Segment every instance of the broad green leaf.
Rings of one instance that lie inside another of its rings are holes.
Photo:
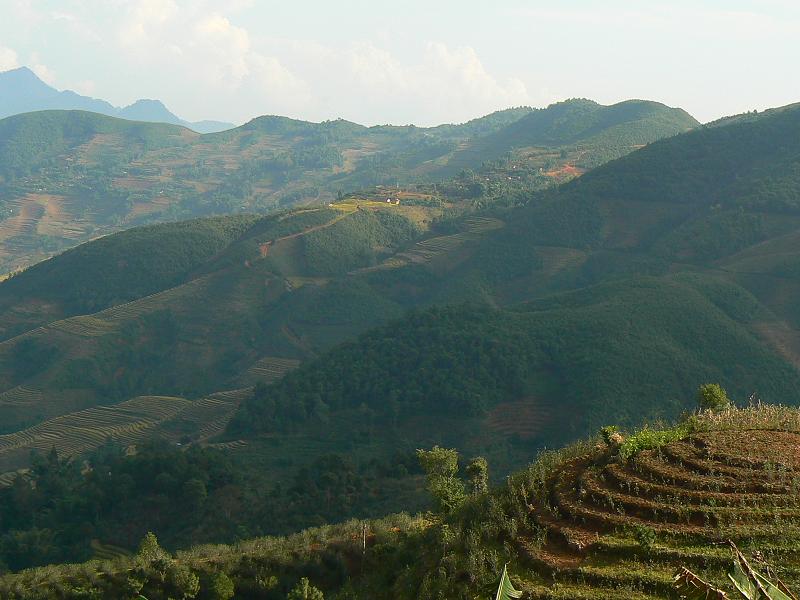
[[[729,579],[731,580],[739,592],[748,600],[759,600],[760,595],[756,584],[747,575],[738,561],[734,561],[733,571],[728,574]]]
[[[792,598],[779,589],[779,588],[770,582],[760,574],[754,571],[754,574],[761,584],[767,591],[769,595],[769,600],[792,600]]]
[[[504,568],[496,596],[494,600],[507,600],[518,599],[522,596],[522,592],[515,589],[512,584],[508,576],[507,570],[507,566],[504,566]]]

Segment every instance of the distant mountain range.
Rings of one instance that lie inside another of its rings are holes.
[[[26,67],[22,67],[0,73],[0,118],[36,111],[57,109],[70,110],[84,110],[125,119],[182,125],[199,133],[213,133],[233,128],[234,124],[208,120],[196,122],[185,121],[169,111],[161,101],[150,99],[141,99],[126,107],[119,108],[103,100],[80,95],[70,90],[59,91],[43,82],[35,73]]]

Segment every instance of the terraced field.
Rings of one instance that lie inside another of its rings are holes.
[[[271,383],[281,378],[287,373],[299,367],[300,361],[295,359],[278,357],[272,357],[268,356],[261,359],[251,366],[244,375],[244,379],[254,382],[259,381],[263,381],[266,383]]]
[[[5,202],[5,217],[0,223],[0,259],[5,260],[14,268],[25,265],[25,261],[20,260],[21,255],[40,257],[45,255],[41,248],[36,236],[48,236],[54,240],[58,239],[65,245],[73,245],[78,241],[86,238],[90,230],[85,217],[77,218],[70,209],[68,200],[61,195],[42,193],[29,193]]]
[[[529,527],[517,538],[521,559],[518,571],[530,570],[521,583],[527,598],[569,599],[678,598],[673,588],[673,575],[683,566],[735,596],[725,574],[732,563],[727,540],[732,540],[748,554],[753,553],[771,566],[782,580],[795,589],[800,580],[800,550],[790,542],[800,534],[800,435],[792,422],[786,431],[746,428],[702,432],[651,450],[644,450],[625,461],[604,444],[562,463],[541,486],[531,490]]]
[[[55,448],[60,455],[76,456],[94,449],[111,439],[125,446],[135,444],[150,437],[158,436],[177,442],[202,443],[222,432],[242,400],[250,394],[252,388],[243,388],[213,394],[195,401],[177,397],[157,396],[141,396],[113,406],[99,406],[53,418],[35,426],[10,434],[0,436],[0,487],[11,484],[18,470],[28,465],[31,451],[45,453]],[[38,397],[39,391],[20,387],[0,395],[0,401],[12,402],[16,397],[22,400]]]
[[[41,391],[35,389],[20,385],[0,394],[0,405],[13,406],[27,406],[34,405],[42,401],[43,395]]]
[[[487,425],[493,432],[497,432],[507,436],[518,436],[522,439],[534,439],[548,427],[553,419],[553,414],[552,406],[546,402],[541,402],[530,397],[519,401],[497,404],[488,414]]]
[[[134,444],[152,434],[159,424],[176,416],[193,402],[182,398],[151,396],[143,396],[112,406],[99,406],[51,419],[32,427],[10,434],[0,436],[0,472],[16,469],[27,464],[31,451],[47,452],[54,447],[62,455],[75,455],[97,448],[110,438],[124,445]]]
[[[192,402],[182,410],[172,419],[160,425],[158,429],[159,434],[175,441],[188,441],[192,443],[203,442],[221,433],[235,412],[241,400],[249,394],[249,389],[218,393]]]

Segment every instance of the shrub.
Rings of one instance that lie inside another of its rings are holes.
[[[609,425],[610,426],[605,426],[600,429],[600,434],[605,444],[610,447],[615,448],[621,446],[624,442],[625,439],[619,431],[617,426]]]
[[[216,600],[229,600],[234,597],[235,591],[234,583],[227,574],[223,572],[216,573],[211,581],[210,590],[210,597]]]
[[[156,537],[152,532],[148,532],[141,541],[138,550],[137,555],[147,561],[152,561],[168,559],[169,555],[166,551],[161,548]]]
[[[464,484],[458,477],[458,465],[459,455],[455,450],[435,447],[428,451],[417,449],[417,456],[421,466],[425,472],[428,484],[428,489],[436,504],[437,510],[443,513],[451,512],[463,503],[465,496]]]
[[[703,410],[719,411],[731,407],[731,402],[723,388],[718,384],[702,384],[698,390],[698,401],[699,407]]]
[[[649,548],[655,542],[656,534],[654,530],[650,527],[642,525],[634,525],[633,537],[642,548]]]
[[[658,448],[667,444],[684,438],[690,433],[690,429],[685,425],[680,425],[673,428],[662,430],[654,430],[646,427],[638,432],[628,437],[620,446],[619,455],[622,459],[626,460],[634,456],[642,450]]]
[[[287,596],[287,600],[323,600],[323,593],[317,588],[311,585],[308,578],[303,577]]]

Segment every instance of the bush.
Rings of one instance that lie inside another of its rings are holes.
[[[731,402],[723,388],[718,384],[704,384],[699,387],[698,394],[698,401],[699,407],[703,410],[720,411],[730,407]]]
[[[229,600],[234,597],[235,591],[234,583],[226,573],[221,572],[214,575],[210,587],[210,597],[216,600]]]
[[[643,450],[659,448],[671,442],[685,438],[690,432],[689,428],[685,425],[680,425],[674,428],[663,430],[656,430],[645,428],[627,438],[620,447],[619,455],[622,459],[626,460],[634,456],[639,452]]]
[[[624,440],[623,436],[619,432],[618,426],[613,425],[605,426],[600,429],[600,434],[604,442],[608,446],[613,447],[620,446]]]
[[[303,577],[287,596],[287,600],[323,600],[323,593],[317,588],[310,584],[308,578]]]
[[[633,535],[639,545],[643,548],[650,548],[656,539],[656,532],[650,527],[642,525],[636,525],[634,528]]]

